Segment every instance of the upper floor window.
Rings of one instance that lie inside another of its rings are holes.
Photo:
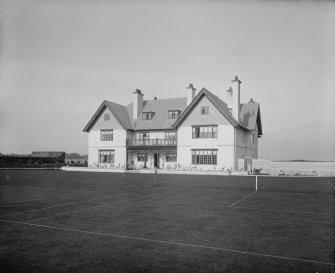
[[[209,126],[193,126],[192,129],[192,138],[217,138],[218,136],[217,129],[217,125],[213,125]]]
[[[179,117],[180,113],[180,112],[179,110],[176,110],[172,111],[168,111],[168,119],[177,119]]]
[[[112,141],[113,139],[113,130],[101,130],[100,133],[100,140],[103,141]]]
[[[208,115],[209,113],[209,106],[203,106],[205,107],[201,107],[200,112],[201,115]]]
[[[104,121],[110,120],[110,113],[105,113],[104,116]]]
[[[152,120],[154,116],[155,113],[153,112],[143,112],[142,115],[142,120]]]
[[[149,139],[149,132],[142,132],[138,133],[138,138],[141,139]]]
[[[176,144],[176,132],[165,132],[165,139],[167,144]]]
[[[176,137],[176,133],[174,132],[165,132],[165,138],[168,139],[175,139]]]

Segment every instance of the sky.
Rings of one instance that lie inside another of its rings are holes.
[[[89,0],[33,1],[0,0],[0,152],[28,154],[35,150],[62,151],[87,154],[87,133],[81,132],[104,99],[125,105],[132,101],[132,92],[139,88],[145,94],[143,99],[185,97],[190,82],[199,90],[204,87],[222,99],[236,74],[241,80],[241,103],[247,102],[252,98],[261,105],[263,136],[259,140],[259,158],[278,160],[298,159],[335,161],[335,1],[117,1]]]

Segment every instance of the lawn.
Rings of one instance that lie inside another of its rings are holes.
[[[255,177],[176,175],[158,175],[156,184],[153,174],[130,174],[71,172],[51,170],[1,170],[0,175],[0,256],[1,272],[320,272],[335,272],[335,178],[275,177],[258,177],[258,192],[255,191]]]

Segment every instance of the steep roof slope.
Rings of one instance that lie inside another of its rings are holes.
[[[83,130],[84,132],[88,132],[90,129],[94,124],[97,119],[101,114],[104,109],[108,108],[124,129],[133,129],[132,124],[129,117],[127,109],[125,106],[112,102],[105,100],[100,106]]]
[[[189,105],[178,119],[173,125],[174,128],[177,128],[188,115],[202,97],[205,96],[208,98],[219,111],[233,126],[237,126],[242,128],[246,130],[250,130],[234,118],[230,112],[228,108],[226,103],[225,103],[219,98],[215,95],[210,92],[207,89],[203,88],[201,90]]]
[[[168,119],[168,111],[178,110],[182,112],[185,110],[187,102],[185,97],[180,98],[175,98],[155,100],[147,100],[143,102],[143,107],[137,119],[133,119],[133,103],[131,103],[127,106],[128,114],[131,120],[134,129],[139,130],[152,130],[169,129],[173,129],[172,126],[176,119]],[[142,113],[147,112],[153,112],[155,113],[152,120],[142,120]]]
[[[180,123],[184,120],[202,97],[206,96],[226,119],[234,126],[240,127],[245,130],[253,130],[257,124],[259,130],[258,132],[259,136],[262,135],[262,129],[259,104],[252,101],[246,104],[241,104],[240,116],[240,120],[238,121],[233,117],[226,104],[221,99],[204,88],[201,89],[201,90],[188,107],[186,97],[155,100],[147,100],[143,101],[143,107],[137,119],[133,119],[133,102],[126,106],[125,106],[112,102],[106,100],[102,103],[89,122],[83,130],[84,132],[88,132],[104,109],[108,108],[125,130],[161,130],[176,129]],[[168,111],[172,110],[177,110],[181,112],[180,116],[177,120],[168,118]],[[142,120],[142,114],[146,112],[154,112],[153,120]]]
[[[252,100],[250,102],[241,105],[240,116],[241,123],[249,129],[252,130],[256,128],[256,123],[258,127],[258,136],[260,136],[264,133],[262,133],[262,128],[260,112],[260,105]]]

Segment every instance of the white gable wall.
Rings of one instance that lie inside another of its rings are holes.
[[[201,169],[205,170],[208,169],[220,169],[224,168],[226,169],[234,167],[234,128],[209,100],[204,96],[193,109],[179,126],[177,132],[177,138],[178,142],[177,151],[177,162],[183,167]],[[217,149],[218,153],[217,158],[218,165],[192,165],[192,149]],[[192,139],[192,126],[196,125],[218,125],[218,138],[202,138]],[[209,115],[200,115],[200,109],[204,106],[209,106]]]
[[[98,162],[98,151],[106,149],[107,150],[114,150],[115,152],[114,165],[122,165],[126,163],[126,141],[127,133],[125,129],[121,125],[107,107],[99,117],[88,133],[88,163],[90,167]],[[113,141],[100,141],[100,130],[107,130],[109,129],[113,129]],[[110,120],[105,121],[104,116],[105,112],[110,114]]]

